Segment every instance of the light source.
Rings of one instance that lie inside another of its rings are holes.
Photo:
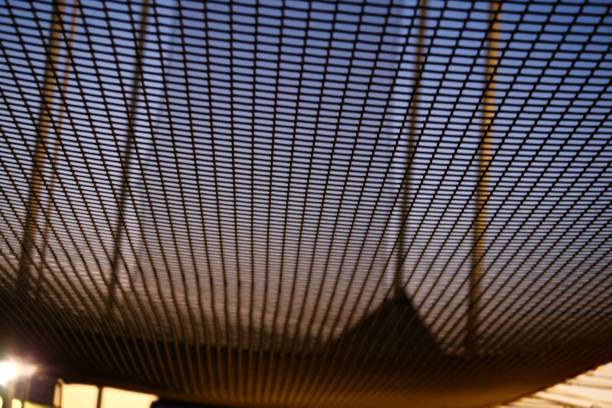
[[[19,377],[24,376],[29,376],[33,375],[37,368],[34,365],[23,363],[13,359],[7,359],[0,362],[0,386],[4,386],[8,384]]]

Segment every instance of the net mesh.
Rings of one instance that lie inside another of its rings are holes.
[[[391,1],[340,2],[212,1],[101,2],[59,0],[55,2],[4,2],[0,10],[0,211],[0,301],[4,329],[15,348],[37,355],[67,378],[108,381],[187,399],[235,404],[387,406],[479,406],[508,400],[612,358],[611,235],[611,13],[608,1],[515,1],[499,2]]]

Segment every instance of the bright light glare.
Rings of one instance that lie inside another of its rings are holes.
[[[0,386],[4,386],[6,385],[20,376],[29,376],[33,375],[37,368],[33,365],[27,364],[22,364],[17,361],[9,359],[9,360],[0,361]]]
[[[18,377],[20,372],[20,368],[18,363],[14,361],[10,360],[0,361],[0,385],[4,386]]]
[[[27,365],[23,365],[20,372],[20,375],[25,376],[32,376],[36,371],[36,366],[31,364],[25,364]]]

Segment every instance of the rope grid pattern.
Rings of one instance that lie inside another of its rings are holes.
[[[83,0],[23,2],[5,0],[0,9],[0,310],[7,346],[37,356],[60,375],[151,390],[167,397],[236,405],[319,406],[479,406],[501,403],[612,359],[611,140],[612,3],[603,0],[489,1],[208,1],[102,2]]]

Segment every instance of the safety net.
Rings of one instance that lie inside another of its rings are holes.
[[[612,4],[607,0],[486,1],[382,0],[370,1],[120,1],[59,0],[34,2],[4,1],[0,10],[0,310],[3,347],[31,357],[63,378],[151,391],[171,399],[243,406],[483,406],[504,402],[612,360],[611,130]]]

